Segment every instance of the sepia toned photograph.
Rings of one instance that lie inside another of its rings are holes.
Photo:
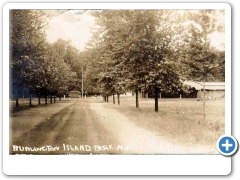
[[[98,9],[41,9],[9,9],[9,69],[9,155],[25,154],[30,155],[151,155],[219,154],[216,145],[218,138],[225,134],[225,9]]]

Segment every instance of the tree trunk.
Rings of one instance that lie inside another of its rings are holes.
[[[50,103],[52,103],[52,94],[50,97]]]
[[[158,112],[158,92],[159,94],[158,89],[156,86],[154,91],[155,105],[155,112]]]
[[[30,99],[29,104],[31,108],[32,105],[32,96],[30,94],[30,98],[29,101]]]
[[[59,101],[61,101],[61,95],[59,98]]]
[[[109,102],[108,99],[108,94],[106,97],[107,102]]]
[[[113,104],[115,104],[115,94],[113,94]]]
[[[16,108],[20,107],[19,106],[19,99],[17,95],[16,97]]]
[[[120,105],[120,95],[121,94],[117,93],[118,105]]]
[[[47,104],[47,95],[45,95],[45,104]]]
[[[39,94],[38,101],[38,105],[40,105],[41,101],[41,96]]]
[[[139,102],[138,93],[138,89],[135,90],[136,96],[136,108],[139,108]]]
[[[204,85],[203,89],[204,87],[203,94],[203,120],[205,120],[205,115],[206,117],[205,112],[205,76],[204,79]]]
[[[56,101],[56,96],[54,94],[54,104]]]

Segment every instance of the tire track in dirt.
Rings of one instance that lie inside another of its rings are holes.
[[[53,140],[54,144],[56,144],[60,146],[63,146],[63,144],[68,145],[70,145],[74,147],[75,145],[77,146],[86,144],[87,135],[86,134],[87,128],[86,126],[85,113],[83,110],[83,105],[82,100],[78,100],[74,106],[66,122],[63,127],[56,132],[58,133],[57,135]],[[71,152],[70,150],[69,152],[63,151],[59,151],[59,153],[71,153]],[[73,153],[78,153],[76,152],[72,152]]]
[[[87,141],[92,147],[96,146],[97,147],[93,153],[98,154],[118,154],[122,153],[121,149],[117,149],[119,142],[118,140],[113,133],[109,132],[107,128],[101,123],[101,119],[97,114],[95,111],[90,108],[89,103],[87,103],[86,106],[83,107],[86,114],[87,135]],[[98,148],[98,147],[102,147],[104,146],[107,148],[104,151],[102,148]]]
[[[103,150],[102,148],[104,145],[109,146],[115,147],[118,143],[115,137],[105,129],[102,124],[99,123],[99,118],[96,113],[89,108],[89,102],[84,100],[79,100],[77,104],[73,108],[73,110],[65,124],[59,132],[59,133],[55,140],[55,143],[69,145],[74,149],[76,145],[79,149],[79,145],[86,147],[87,146],[92,148],[89,151],[85,149],[80,151],[73,151],[69,150],[65,151],[59,151],[59,153],[66,154],[66,153],[73,154],[71,153],[78,154],[111,154],[116,153],[115,149],[107,149]],[[122,151],[118,151],[117,153],[119,153]]]
[[[103,154],[122,153],[119,149],[116,153],[116,150],[112,148],[106,149],[102,149],[102,146],[108,147],[111,146],[117,146],[118,142],[116,138],[114,138],[113,134],[106,130],[103,125],[99,123],[99,119],[98,115],[94,111],[89,108],[89,102],[82,99],[78,99],[72,104],[66,107],[55,114],[44,120],[42,120],[31,129],[20,136],[14,141],[13,145],[24,147],[32,147],[30,148],[38,147],[40,148],[44,146],[59,147],[59,150],[55,151],[49,151],[29,152],[22,151],[17,153],[24,154],[91,154]],[[82,146],[86,145],[92,147],[90,151],[83,150],[79,151],[72,150],[76,147]],[[62,148],[68,145],[74,148],[71,150]],[[13,154],[10,147],[10,154]]]
[[[71,105],[66,107],[59,112],[51,116],[44,121],[43,121],[35,126],[34,128],[20,136],[13,144],[15,144],[19,146],[30,147],[39,147],[47,145],[52,145],[52,146],[56,145],[53,141],[54,138],[58,133],[62,126],[64,126],[70,115],[76,102],[75,103]],[[12,153],[11,150],[11,146],[10,149],[10,153]],[[33,154],[36,152],[32,152]]]
[[[62,101],[58,103],[51,104],[45,105],[41,105],[34,108],[28,109],[11,114],[10,113],[9,120],[9,126],[10,144],[14,144],[11,142],[16,142],[20,137],[27,133],[32,129],[33,129],[40,123],[46,120],[55,114],[56,114],[65,108],[69,106],[75,102],[75,100],[71,100],[73,101]]]

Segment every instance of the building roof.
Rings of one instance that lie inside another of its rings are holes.
[[[208,90],[225,90],[225,82],[205,82],[205,89]],[[204,82],[190,81],[184,81],[184,84],[195,88],[196,90],[200,90],[204,88]]]

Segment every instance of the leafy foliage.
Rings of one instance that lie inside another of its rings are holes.
[[[20,86],[24,86],[28,87],[30,91],[35,91],[40,88],[42,83],[38,79],[39,75],[41,77],[43,73],[42,67],[44,56],[45,46],[44,48],[45,42],[44,32],[43,34],[42,28],[44,24],[42,20],[44,14],[40,11],[28,10],[11,10],[10,13],[10,61],[11,75],[12,75],[11,79],[12,87],[13,91],[18,91]],[[18,93],[15,94],[18,96]]]
[[[217,12],[213,10],[200,10],[198,11],[188,12],[187,16],[191,23],[189,27],[188,35],[185,40],[186,43],[184,48],[186,54],[184,59],[182,62],[186,64],[185,71],[185,75],[188,79],[192,79],[200,81],[224,81],[225,69],[225,52],[214,49],[210,44],[210,40],[209,36],[213,31],[217,31],[221,27],[216,27],[216,20],[214,14]]]
[[[15,95],[16,100],[18,99],[19,89],[27,87],[30,94],[36,94],[38,97],[52,95],[57,95],[61,96],[71,90],[75,88],[77,75],[74,68],[71,69],[71,66],[75,60],[73,56],[77,56],[77,50],[70,46],[68,41],[59,40],[53,44],[49,44],[46,42],[45,35],[43,30],[46,25],[43,20],[45,16],[44,12],[39,10],[10,10],[10,66],[11,70],[10,74],[11,82],[11,90]],[[66,46],[68,51],[66,52]]]
[[[159,91],[164,91],[178,93],[181,86],[180,76],[176,65],[178,60],[175,53],[180,36],[176,35],[181,33],[181,26],[176,25],[180,18],[178,15],[177,11],[171,11],[163,10],[159,11],[139,10],[105,10],[93,12],[98,26],[98,30],[92,42],[92,53],[98,52],[95,61],[98,65],[94,71],[99,71],[98,76],[98,81],[103,92],[108,94],[121,93],[128,90],[135,91],[136,96],[139,90],[144,90],[147,92],[159,93]],[[138,107],[138,102],[136,102],[136,107]]]

